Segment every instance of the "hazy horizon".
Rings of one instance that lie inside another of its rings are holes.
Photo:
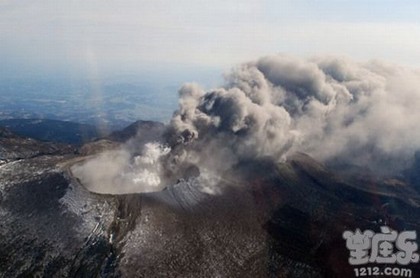
[[[124,117],[131,120],[138,118],[168,120],[177,106],[178,91],[185,82],[197,82],[205,89],[216,88],[223,84],[225,75],[243,63],[279,53],[301,58],[330,56],[348,58],[354,61],[382,60],[407,67],[420,68],[420,21],[416,12],[420,7],[420,2],[414,1],[359,1],[332,1],[328,0],[312,1],[267,0],[223,1],[184,0],[178,1],[81,1],[14,1],[6,0],[0,2],[0,97],[4,114],[29,115],[50,110],[52,106],[38,102],[38,94],[54,101],[68,101],[77,97],[82,89],[84,97],[79,100],[94,103],[84,112],[106,114],[111,95],[124,99],[126,92],[117,88],[117,84],[131,84],[139,87],[130,91],[131,95],[138,95],[136,108],[132,108]],[[154,97],[153,104],[140,102]],[[123,100],[130,106],[134,101]],[[29,108],[27,104],[35,101],[34,105]],[[66,114],[62,118],[75,118]],[[113,85],[114,91],[106,90]]]

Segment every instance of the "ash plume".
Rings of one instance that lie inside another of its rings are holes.
[[[333,57],[304,59],[280,55],[261,58],[257,61],[241,65],[226,77],[226,84],[221,88],[205,92],[197,84],[187,84],[180,89],[180,106],[170,123],[170,137],[185,149],[197,155],[195,159],[206,165],[208,160],[218,160],[215,165],[225,165],[249,158],[268,156],[276,160],[282,160],[295,151],[304,152],[324,162],[335,160],[345,163],[368,167],[375,171],[383,172],[396,171],[406,167],[412,160],[415,152],[420,146],[420,130],[419,126],[420,114],[420,72],[379,62],[357,63],[346,59]]]
[[[159,174],[161,182],[170,183],[186,176],[199,176],[202,171],[219,173],[242,161],[264,157],[279,161],[285,160],[289,154],[302,151],[323,162],[337,162],[365,167],[382,175],[395,174],[409,167],[413,163],[414,155],[420,148],[420,71],[376,61],[361,63],[338,57],[320,57],[304,59],[282,55],[265,57],[239,66],[226,76],[224,86],[206,92],[197,84],[185,84],[179,91],[179,109],[174,113],[163,139],[164,145],[171,150],[159,157]]]

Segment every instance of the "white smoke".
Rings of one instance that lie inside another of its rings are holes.
[[[133,157],[126,149],[122,149],[103,153],[93,159],[88,160],[82,164],[77,164],[72,167],[72,173],[79,178],[80,182],[86,186],[88,190],[99,193],[122,194],[137,192],[152,192],[161,190],[166,186],[162,182],[163,170],[160,163],[160,158],[168,154],[171,148],[165,147],[158,143],[146,143],[141,154]]]
[[[206,91],[197,84],[186,84],[180,89],[179,109],[174,113],[164,138],[171,149],[165,148],[158,144],[146,146],[141,156],[133,159],[127,151],[103,155],[74,170],[75,175],[83,177],[82,182],[90,185],[93,190],[103,191],[105,185],[111,192],[141,192],[159,189],[182,178],[201,175],[217,176],[239,162],[268,156],[275,161],[281,161],[294,152],[304,152],[321,161],[327,162],[332,161],[366,167],[380,174],[394,174],[408,167],[412,162],[415,152],[420,149],[420,71],[375,61],[360,63],[341,58],[331,57],[304,59],[282,55],[276,55],[262,58],[239,66],[226,76],[224,87]],[[218,191],[211,187],[211,192]]]

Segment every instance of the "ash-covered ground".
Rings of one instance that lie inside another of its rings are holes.
[[[9,154],[9,159],[0,166],[0,218],[0,273],[2,277],[34,276],[49,277],[348,277],[355,275],[348,262],[349,254],[342,236],[343,231],[358,228],[376,230],[385,224],[397,230],[419,230],[420,196],[410,183],[400,180],[374,180],[365,175],[344,176],[333,172],[307,155],[296,153],[283,162],[274,163],[271,159],[261,159],[238,164],[222,173],[217,180],[220,193],[207,192],[196,178],[180,180],[161,191],[152,193],[111,195],[91,193],[71,175],[70,167],[87,159],[100,150],[120,147],[118,142],[105,139],[84,146],[82,151],[47,143],[55,152],[36,153],[47,144],[33,141],[29,152],[17,158],[12,146],[3,150],[3,156]],[[30,139],[16,137],[3,131],[1,141],[13,140],[14,144],[23,144]],[[410,265],[415,274],[420,272],[418,265]]]

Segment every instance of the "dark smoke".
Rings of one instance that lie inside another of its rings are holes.
[[[162,171],[162,181],[171,182],[182,177],[186,172],[196,177],[202,172],[219,173],[242,161],[267,156],[276,161],[281,161],[294,152],[304,152],[323,162],[335,161],[365,167],[382,175],[394,174],[408,168],[413,162],[415,152],[420,149],[420,75],[418,71],[376,61],[364,63],[359,63],[345,59],[332,57],[304,59],[281,55],[263,57],[257,61],[243,64],[227,75],[224,87],[206,91],[196,84],[186,84],[180,90],[179,109],[175,112],[166,132],[165,140],[172,150],[159,158]]]

